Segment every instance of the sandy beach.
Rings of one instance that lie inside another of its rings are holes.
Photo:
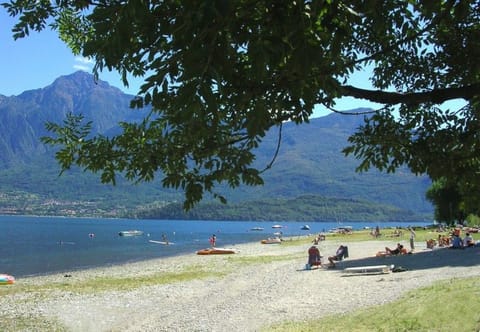
[[[349,312],[359,308],[387,303],[396,299],[407,291],[428,285],[438,280],[480,276],[480,247],[458,250],[442,249],[428,250],[419,242],[415,254],[392,257],[375,257],[376,252],[396,243],[391,241],[371,240],[373,241],[345,243],[349,248],[349,258],[335,269],[304,270],[309,245],[292,245],[287,242],[280,245],[265,245],[254,243],[235,246],[239,253],[232,255],[219,255],[199,256],[194,253],[182,256],[51,275],[17,279],[14,285],[1,287],[33,287],[41,290],[43,285],[61,285],[78,284],[104,277],[123,278],[134,277],[131,288],[83,292],[70,291],[68,287],[56,287],[50,292],[26,292],[2,295],[0,302],[3,312],[0,316],[10,319],[32,317],[44,323],[38,325],[36,331],[50,331],[52,322],[65,327],[68,331],[259,331],[281,321],[302,321],[320,318],[326,315]],[[161,274],[202,271],[209,274],[205,277],[191,280],[142,285],[141,278]],[[348,276],[342,269],[350,267],[385,264],[405,267],[408,271],[397,273]],[[319,248],[324,259],[335,252],[340,242],[327,240],[320,243]]]

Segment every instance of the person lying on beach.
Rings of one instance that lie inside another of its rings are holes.
[[[390,255],[397,255],[401,253],[402,253],[403,249],[403,245],[402,245],[399,243],[397,243],[397,247],[394,249],[393,250],[387,247],[385,247],[385,251]]]
[[[385,251],[381,251],[377,252],[376,256],[379,257],[390,256],[402,254],[406,254],[407,252],[405,248],[399,243],[397,243],[397,247],[394,249],[390,249],[389,247],[385,247]]]

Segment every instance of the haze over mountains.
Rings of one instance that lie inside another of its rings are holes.
[[[93,121],[94,133],[118,132],[118,121],[138,121],[146,111],[129,109],[129,103],[133,96],[125,94],[105,82],[95,82],[91,74],[80,71],[70,75],[60,77],[49,86],[25,92],[17,96],[6,97],[0,94],[0,193],[15,190],[35,194],[46,199],[71,200],[75,199],[116,201],[121,205],[145,204],[155,201],[165,201],[182,200],[182,192],[162,189],[159,177],[152,184],[134,185],[120,181],[117,187],[100,184],[99,176],[74,170],[58,178],[59,167],[54,159],[54,152],[40,143],[40,137],[47,135],[44,124],[48,121],[61,123],[67,113],[83,114],[86,119]],[[333,114],[320,118],[312,119],[309,124],[297,125],[290,123],[284,124],[280,151],[272,169],[264,173],[265,185],[261,187],[241,187],[233,191],[227,188],[219,188],[230,202],[236,202],[270,198],[293,198],[304,195],[313,195],[362,200],[385,204],[420,213],[431,213],[432,207],[425,199],[425,192],[431,183],[427,177],[417,177],[404,168],[394,174],[385,174],[374,170],[360,174],[355,172],[358,161],[344,156],[340,151],[347,143],[347,138],[362,122],[363,117]],[[257,164],[261,169],[270,162],[274,155],[278,137],[277,128],[266,136],[257,153]]]

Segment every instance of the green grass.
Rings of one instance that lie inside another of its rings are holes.
[[[259,264],[266,264],[271,263],[277,261],[285,261],[297,259],[306,256],[302,252],[297,254],[281,255],[269,255],[247,256],[231,256],[227,258],[228,261],[233,263],[238,266],[239,265],[246,266],[244,265]]]
[[[347,242],[352,242],[367,241],[372,240],[383,241],[402,242],[409,241],[410,236],[410,232],[406,229],[401,229],[402,235],[398,237],[393,236],[394,229],[381,229],[381,236],[375,238],[370,234],[371,230],[365,230],[355,231],[350,234],[338,234],[334,233],[326,235],[327,240],[335,240]],[[415,230],[415,234],[416,232],[415,241],[418,242],[423,242],[433,238],[433,239],[437,239],[439,234],[442,235],[447,235],[450,233],[448,232],[439,233],[435,230],[429,229],[419,229]],[[308,239],[311,241],[314,236],[312,236]]]
[[[480,277],[464,279],[454,279],[435,283],[431,286],[411,291],[395,302],[382,306],[375,306],[344,315],[327,316],[321,319],[304,322],[287,322],[264,329],[263,332],[285,332],[344,331],[381,331],[386,332],[429,331],[480,331],[480,313],[478,309],[480,305]]]
[[[47,331],[64,332],[68,331],[62,324],[55,320],[49,319],[42,317],[38,316],[34,317],[30,315],[25,316],[21,316],[17,315],[15,316],[0,314],[0,331],[13,331]]]
[[[229,272],[219,270],[215,271],[205,270],[200,266],[191,266],[181,271],[168,273],[165,272],[136,277],[98,277],[82,281],[71,279],[65,279],[68,281],[37,285],[32,285],[17,283],[12,286],[4,287],[0,288],[0,297],[2,296],[22,293],[25,294],[34,294],[38,297],[43,295],[48,296],[48,294],[54,291],[66,291],[79,294],[88,294],[106,291],[121,290],[132,290],[141,287],[159,284],[163,284],[186,281],[211,277],[221,277]]]

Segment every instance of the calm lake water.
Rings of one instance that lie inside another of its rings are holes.
[[[117,264],[189,253],[194,254],[198,250],[209,246],[209,237],[215,233],[217,237],[217,247],[230,247],[240,243],[259,241],[281,230],[284,236],[315,234],[340,226],[351,226],[355,229],[380,226],[381,228],[398,226],[405,227],[410,225],[423,226],[429,223],[422,222],[405,224],[399,223],[374,223],[344,222],[340,224],[333,222],[321,222],[309,223],[310,231],[301,230],[302,222],[253,222],[241,221],[235,222],[205,221],[103,219],[15,216],[0,216],[0,273],[5,273],[19,277],[70,271],[77,269]],[[135,229],[145,232],[142,236],[128,237],[119,236],[119,231]],[[149,242],[149,240],[161,240],[164,233],[173,245],[166,246]],[[263,227],[264,231],[252,231],[252,227]],[[276,224],[283,226],[280,230],[271,227]]]

